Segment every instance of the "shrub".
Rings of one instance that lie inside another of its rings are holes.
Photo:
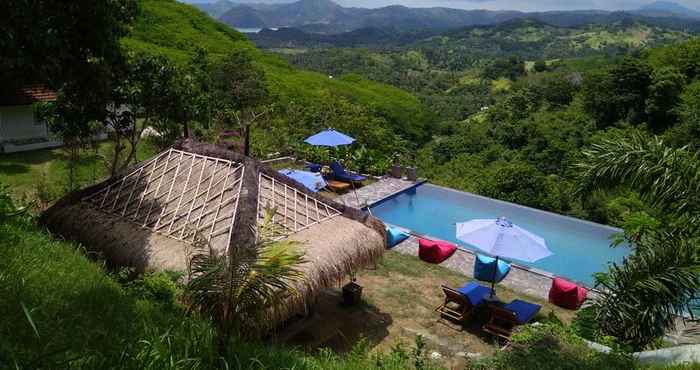
[[[538,370],[542,369],[555,370],[586,370],[613,369],[627,370],[636,368],[638,365],[634,359],[626,355],[618,353],[600,353],[588,347],[583,340],[570,329],[556,323],[549,323],[545,324],[525,326],[521,332],[514,334],[511,345],[505,350],[499,352],[492,357],[467,366],[468,368],[485,370],[490,369],[506,370],[511,369],[525,370],[529,369]]]

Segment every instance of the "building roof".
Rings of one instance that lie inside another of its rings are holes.
[[[0,91],[0,106],[29,105],[38,102],[46,102],[55,101],[57,98],[56,92],[43,85],[36,84],[32,85],[28,85],[9,91]]]
[[[301,242],[307,262],[303,265],[304,279],[296,286],[299,293],[285,309],[280,321],[299,310],[322,289],[334,285],[361,267],[376,263],[386,247],[383,223],[356,209],[339,204],[311,192],[302,185],[255,160],[227,150],[219,146],[186,140],[121,174],[94,186],[67,195],[44,213],[42,220],[52,231],[80,242],[88,248],[100,252],[113,265],[132,267],[139,271],[150,270],[186,270],[187,257],[196,236],[207,240],[211,248],[222,253],[235,248],[254,244],[256,225],[264,218],[266,209],[274,210],[273,221],[281,231],[279,237]]]

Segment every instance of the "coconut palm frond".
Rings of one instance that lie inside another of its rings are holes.
[[[284,305],[289,297],[295,294],[294,283],[303,277],[300,267],[304,262],[304,258],[296,243],[288,241],[275,241],[267,238],[274,229],[269,224],[273,218],[268,215],[271,211],[266,211],[265,220],[258,229],[259,240],[256,245],[231,247],[227,255],[218,253],[207,246],[200,245],[193,253],[190,259],[190,275],[186,293],[191,307],[211,317],[216,322],[223,334],[227,336],[233,332],[245,336],[253,336],[263,333],[271,322],[270,318],[280,305]]]
[[[639,191],[650,203],[676,215],[697,215],[700,210],[700,161],[697,154],[686,148],[670,148],[658,137],[649,138],[641,134],[637,133],[627,137],[618,137],[604,140],[583,151],[583,161],[577,165],[581,173],[579,184],[577,191],[578,195],[586,195],[597,189],[613,187],[619,185],[628,185]]]
[[[700,258],[696,244],[690,240],[671,233],[660,232],[643,239],[635,250],[621,265],[613,264],[607,273],[597,275],[598,286],[602,287],[599,299],[595,300],[593,305],[597,312],[601,328],[608,334],[616,337],[638,349],[642,348],[655,339],[663,335],[666,330],[674,326],[676,316],[684,314],[689,303],[700,289]]]

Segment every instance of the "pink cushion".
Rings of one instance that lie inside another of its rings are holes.
[[[441,263],[451,256],[456,250],[456,246],[447,242],[430,240],[421,238],[419,241],[419,257],[424,261],[437,264]]]
[[[582,305],[586,298],[587,292],[585,288],[578,286],[574,283],[564,279],[557,277],[553,279],[551,288],[549,294],[549,301],[554,304],[561,307],[571,309],[577,309]]]

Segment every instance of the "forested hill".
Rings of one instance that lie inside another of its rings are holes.
[[[389,47],[428,50],[443,54],[441,59],[464,58],[471,60],[476,58],[513,55],[528,59],[576,57],[597,54],[616,54],[644,47],[652,47],[685,40],[690,37],[692,33],[655,26],[641,21],[623,21],[610,24],[592,24],[576,27],[566,27],[556,26],[533,19],[519,19],[496,25],[466,27],[439,33],[427,30],[404,32],[391,28],[365,28],[345,33],[331,35],[310,33],[291,28],[283,28],[276,31],[267,29],[255,34],[251,34],[249,38],[262,48],[318,48],[341,47],[365,47],[375,49],[385,49]]]
[[[530,18],[564,27],[577,27],[590,23],[609,24],[624,21],[643,21],[653,25],[678,29],[700,30],[700,18],[674,12],[645,10],[629,11],[612,11],[588,10],[566,11],[526,12],[507,10],[500,11],[455,9],[438,7],[422,8],[412,8],[396,5],[370,9],[343,7],[330,0],[299,0],[291,3],[262,5],[258,4],[248,4],[238,5],[222,2],[201,6],[213,16],[234,27],[249,28],[270,28],[291,27],[300,28],[310,32],[331,34],[345,32],[365,28],[390,26],[402,31],[419,29],[428,30],[443,30],[476,25],[492,25],[516,19]],[[221,13],[226,4],[231,7],[227,12]]]
[[[132,53],[147,53],[164,55],[179,63],[187,63],[199,48],[204,48],[214,59],[236,50],[244,50],[248,52],[258,67],[264,72],[268,87],[278,101],[276,109],[302,108],[308,111],[322,106],[341,106],[345,103],[358,106],[352,108],[363,110],[356,115],[364,114],[381,120],[380,128],[385,126],[404,139],[419,140],[425,136],[427,113],[420,101],[409,93],[398,88],[374,82],[355,76],[347,76],[343,78],[331,78],[327,75],[295,68],[279,57],[261,52],[242,34],[212,19],[203,12],[194,7],[171,0],[141,0],[140,13],[129,36],[122,40],[122,44]],[[278,123],[281,127],[288,125],[286,135],[296,135],[289,140],[297,139],[321,125],[330,124],[328,117],[314,121],[308,117],[299,122]],[[282,112],[281,116],[292,117]],[[269,143],[274,146],[283,143]]]

